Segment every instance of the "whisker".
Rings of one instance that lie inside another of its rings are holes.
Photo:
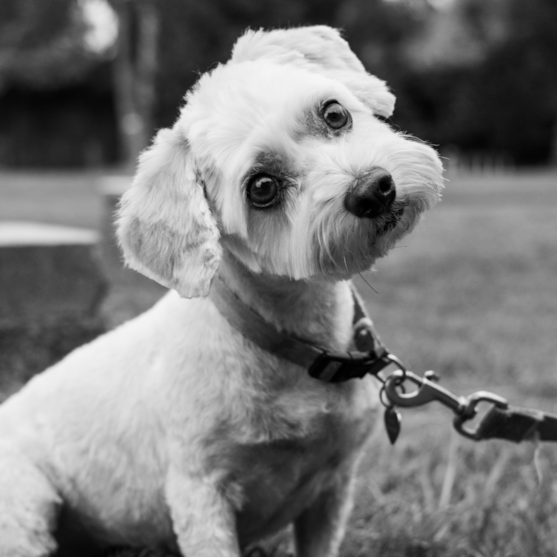
[[[375,294],[379,294],[377,290],[365,279],[361,272],[357,272],[360,277],[366,284]]]

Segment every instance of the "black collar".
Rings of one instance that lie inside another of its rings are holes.
[[[235,329],[254,344],[270,353],[307,369],[311,377],[328,382],[340,382],[355,378],[361,378],[367,374],[375,375],[392,362],[388,359],[389,353],[377,335],[355,288],[351,285],[354,308],[352,343],[349,350],[337,352],[326,350],[305,340],[278,330],[242,301],[224,282],[218,275],[213,281],[209,296],[219,311]]]

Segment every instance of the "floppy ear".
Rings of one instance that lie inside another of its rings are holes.
[[[270,31],[247,31],[235,44],[230,62],[242,62],[267,57],[279,63],[298,65],[336,79],[343,83],[365,104],[375,113],[385,117],[391,116],[394,109],[395,97],[388,89],[385,82],[366,72],[365,68],[336,29],[322,25]]]
[[[216,221],[211,213],[202,187],[198,181],[187,140],[180,135],[176,129],[165,129],[158,133],[151,147],[141,154],[136,175],[129,190],[125,192],[120,203],[118,218],[118,237],[128,266],[167,287],[177,290],[180,295],[188,298],[207,295],[212,278],[218,267],[221,255],[221,249]]]

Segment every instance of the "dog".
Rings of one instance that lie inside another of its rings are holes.
[[[378,386],[373,376],[334,384],[314,379],[284,351],[268,349],[253,341],[264,327],[282,336],[333,351],[346,351],[353,341],[354,299],[350,278],[368,269],[419,222],[420,215],[438,201],[443,183],[441,162],[434,148],[392,129],[384,120],[392,114],[395,99],[383,81],[369,74],[337,31],[325,25],[272,31],[247,31],[236,43],[230,60],[202,76],[191,90],[173,128],[161,130],[140,158],[137,173],[118,210],[118,235],[128,266],[171,289],[152,309],[77,350],[34,379],[0,407],[0,557],[44,557],[62,549],[73,531],[88,539],[79,556],[114,545],[147,546],[192,557],[238,557],[247,546],[292,524],[297,557],[336,557],[350,510],[355,472],[378,409]],[[234,313],[241,313],[246,330],[234,326]],[[220,306],[213,292],[218,282],[222,296]]]

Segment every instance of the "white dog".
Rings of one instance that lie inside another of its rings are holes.
[[[339,352],[352,346],[354,303],[349,277],[368,268],[416,224],[420,213],[438,201],[443,172],[437,155],[430,147],[394,131],[378,117],[390,116],[395,100],[382,81],[368,74],[336,30],[322,26],[286,30],[248,32],[237,42],[230,61],[202,77],[189,94],[175,127],[158,133],[153,145],[141,155],[138,172],[120,207],[119,235],[128,265],[173,290],[150,311],[78,350],[33,380],[0,408],[0,557],[35,557],[51,555],[72,530],[86,532],[88,549],[118,544],[160,547],[190,557],[238,557],[243,548],[293,522],[298,557],[331,557],[337,555],[350,506],[350,488],[359,456],[373,424],[378,398],[374,378],[330,384],[313,378],[283,349],[267,349],[252,340],[266,327],[278,336]],[[251,332],[244,322],[251,314],[257,323]]]

